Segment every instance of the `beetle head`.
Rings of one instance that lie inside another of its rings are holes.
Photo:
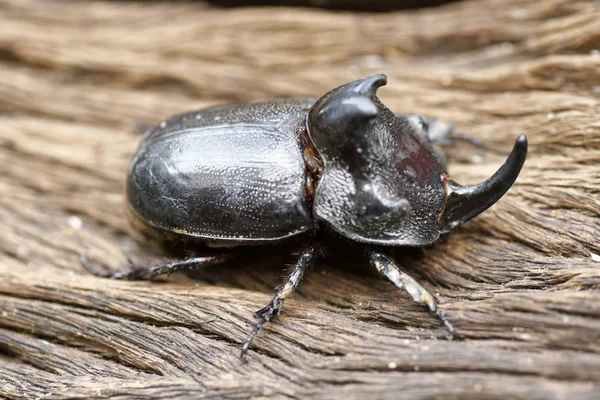
[[[307,124],[310,136],[324,163],[323,173],[317,185],[313,206],[313,215],[342,235],[356,241],[382,245],[398,245],[421,246],[431,244],[439,238],[440,234],[448,231],[485,210],[501,197],[516,179],[525,158],[526,140],[521,136],[506,164],[488,181],[473,187],[462,187],[448,178],[443,161],[421,128],[408,118],[394,115],[376,96],[377,88],[386,84],[386,75],[375,75],[346,84],[327,93],[314,104],[309,113]]]

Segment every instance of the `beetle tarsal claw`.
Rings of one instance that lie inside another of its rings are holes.
[[[454,327],[445,317],[442,312],[439,309],[435,311],[435,313],[437,316],[444,324],[453,337],[456,332],[455,328]]]
[[[254,312],[253,315],[254,318],[258,318],[262,317],[265,313],[267,313],[270,307],[271,307],[271,303],[268,304],[268,305]]]
[[[111,278],[113,276],[113,272],[107,271],[97,269],[93,266],[92,265],[89,260],[85,254],[81,254],[80,257],[80,261],[82,266],[90,273],[96,276],[107,278]]]

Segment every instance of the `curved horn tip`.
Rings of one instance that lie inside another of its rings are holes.
[[[528,149],[528,142],[527,138],[524,134],[520,134],[515,141],[515,143],[511,152],[509,155],[509,159],[515,160],[515,166],[519,172],[522,166],[525,161]]]
[[[515,147],[518,147],[519,150],[524,151],[526,152],[528,147],[528,141],[526,135],[525,135],[521,133],[517,138],[515,142]]]
[[[375,84],[377,84],[377,86],[382,86],[387,84],[387,76],[384,74],[376,74],[366,78],[370,80]]]
[[[387,79],[386,75],[382,74],[377,74],[375,75],[368,76],[359,80],[360,84],[356,88],[357,92],[361,94],[365,94],[374,95],[377,89],[378,88],[387,84]]]
[[[443,232],[447,232],[474,217],[487,209],[502,197],[508,190],[516,180],[524,164],[526,158],[528,145],[526,136],[522,134],[517,137],[513,148],[506,161],[490,178],[483,182],[474,186],[462,186],[451,180],[447,181],[447,197],[446,206],[440,217]]]

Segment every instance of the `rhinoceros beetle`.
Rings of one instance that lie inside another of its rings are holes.
[[[388,250],[397,246],[429,246],[446,233],[485,210],[502,197],[515,181],[526,158],[528,140],[520,134],[505,164],[489,179],[475,186],[460,186],[448,176],[444,155],[435,143],[452,137],[452,129],[440,134],[438,125],[418,116],[393,114],[376,96],[377,89],[386,84],[386,75],[373,75],[335,88],[318,99],[286,99],[267,102],[216,107],[172,117],[147,131],[130,166],[126,187],[127,213],[132,223],[150,237],[167,242],[183,239],[217,252],[209,256],[193,257],[170,263],[129,269],[118,273],[94,270],[83,257],[83,265],[93,274],[118,279],[147,279],[185,269],[194,269],[231,260],[234,247],[250,245],[273,245],[300,238],[302,246],[287,280],[267,305],[254,314],[258,321],[242,346],[241,357],[247,353],[250,343],[265,323],[281,313],[284,302],[294,291],[308,266],[318,257],[324,236],[335,235],[364,245],[367,260],[399,288],[406,290],[416,303],[426,305],[453,332],[453,327],[438,309],[435,298],[397,265]]]

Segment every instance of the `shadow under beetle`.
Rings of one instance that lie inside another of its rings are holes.
[[[131,164],[126,187],[128,217],[148,237],[164,242],[183,240],[212,249],[217,255],[190,258],[166,264],[132,268],[123,272],[112,273],[94,270],[83,256],[83,265],[93,274],[118,279],[151,279],[159,275],[223,263],[231,259],[237,246],[279,244],[298,237],[303,246],[285,283],[267,305],[254,314],[258,321],[242,346],[241,356],[245,356],[253,339],[265,323],[281,313],[284,302],[294,291],[308,266],[316,260],[325,235],[336,235],[365,245],[368,261],[399,288],[406,290],[415,302],[426,305],[453,332],[453,328],[439,310],[434,296],[408,275],[395,263],[388,250],[395,246],[425,246],[433,244],[440,236],[479,214],[497,201],[514,183],[526,158],[528,140],[520,134],[505,164],[489,179],[475,186],[460,186],[447,175],[445,157],[435,143],[445,143],[453,137],[452,128],[440,131],[439,124],[418,116],[393,114],[376,96],[377,89],[386,84],[386,75],[374,75],[337,87],[318,99],[292,99],[218,107],[172,117],[147,131]]]

